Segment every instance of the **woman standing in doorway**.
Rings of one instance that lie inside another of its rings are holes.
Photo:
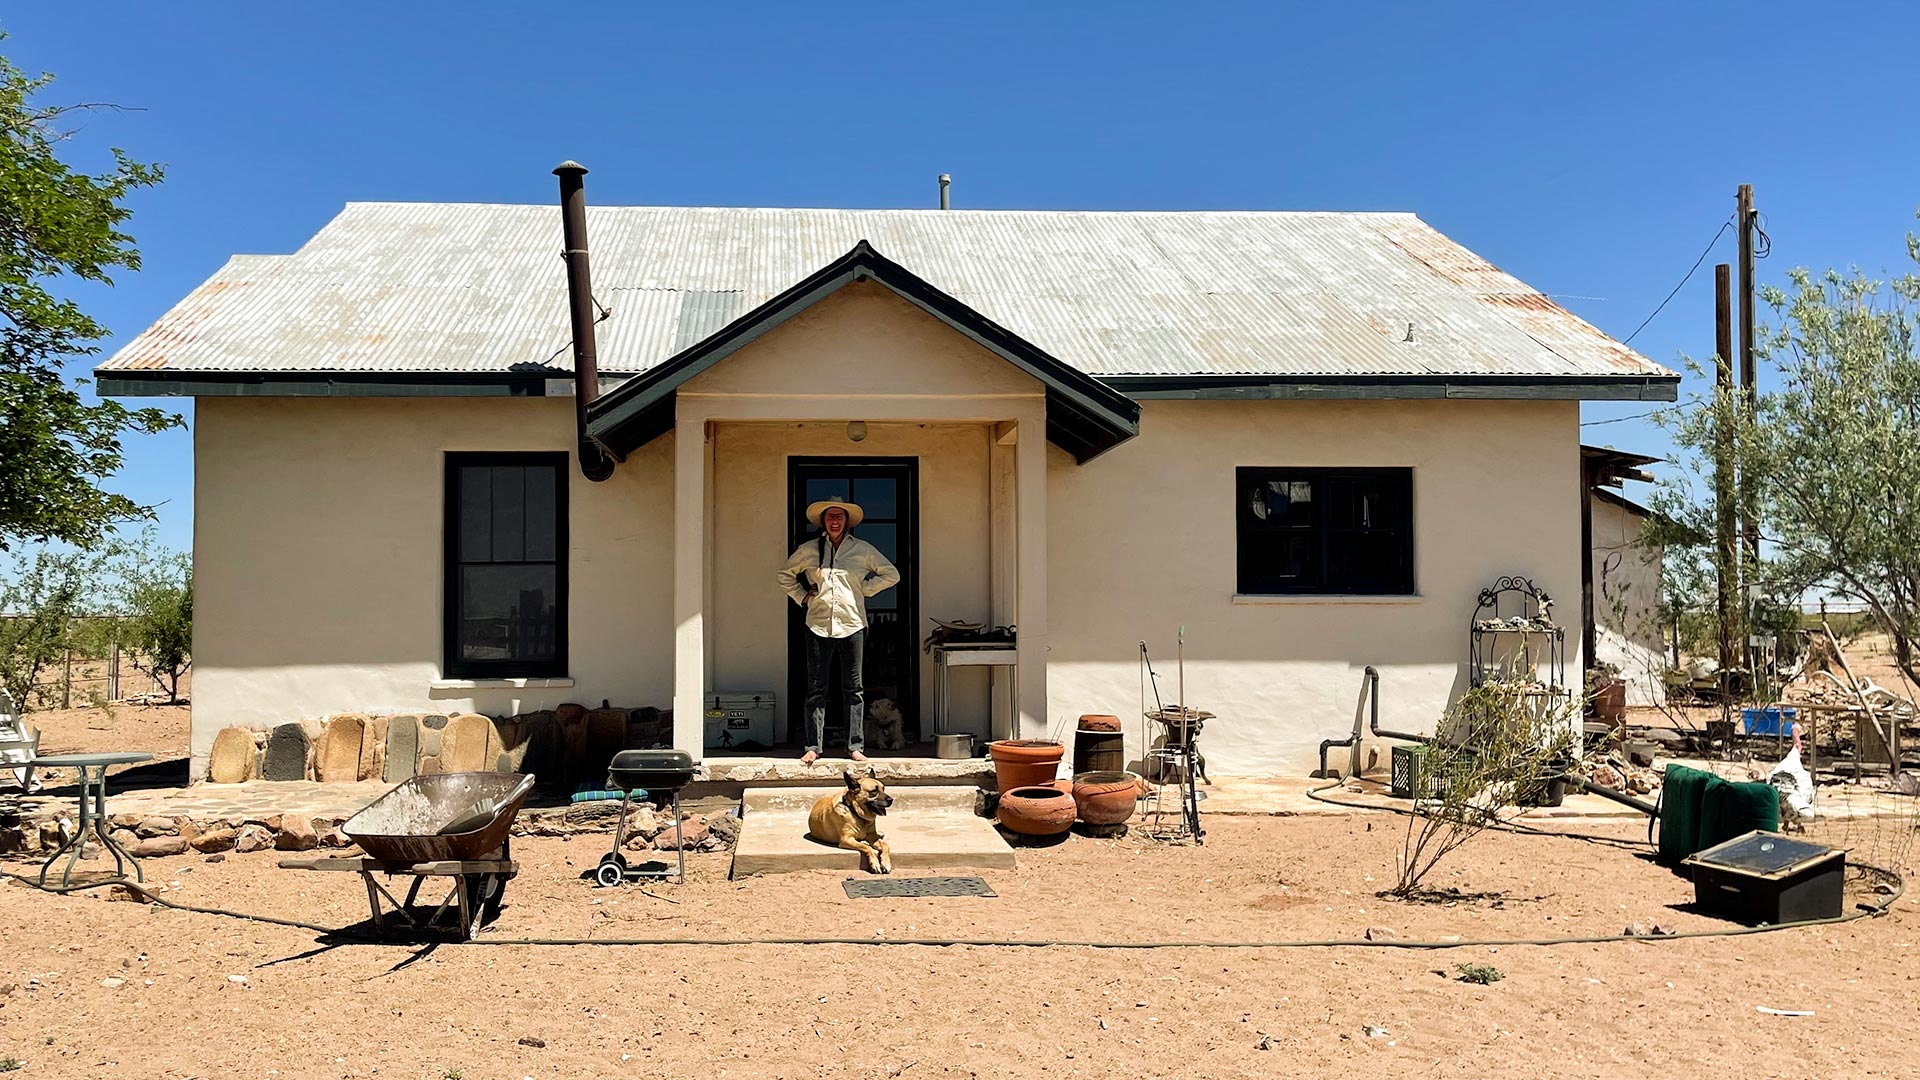
[[[848,712],[848,748],[851,761],[864,762],[863,666],[867,622],[866,599],[896,585],[901,573],[874,546],[850,534],[865,516],[860,506],[849,501],[830,499],[812,503],[805,513],[809,522],[821,527],[820,536],[799,546],[776,576],[781,590],[806,611],[808,693],[805,701],[812,732],[802,762],[811,765],[824,750],[829,673],[837,667]]]

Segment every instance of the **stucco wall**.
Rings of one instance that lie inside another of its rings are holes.
[[[666,706],[671,699],[671,437],[642,448],[604,484],[591,484],[571,470],[570,687],[512,690],[434,689],[442,652],[442,547],[445,450],[570,450],[574,423],[571,399],[207,399],[197,402],[195,430],[195,564],[196,612],[193,749],[198,764],[219,727],[232,724],[260,726],[342,711],[479,711],[498,715],[574,701]]]
[[[1627,685],[1628,705],[1664,705],[1665,644],[1657,616],[1662,555],[1659,549],[1639,545],[1644,519],[1616,504],[1593,496],[1591,518],[1593,550],[1591,555],[1596,627],[1595,653],[1599,661],[1616,665]]]
[[[1056,449],[1049,454],[1049,710],[1057,723],[1093,711],[1125,717],[1130,754],[1141,755],[1139,640],[1151,648],[1164,701],[1176,700],[1176,630],[1186,629],[1185,674],[1187,703],[1215,713],[1200,743],[1214,773],[1303,773],[1315,765],[1319,741],[1349,732],[1360,701],[1363,668],[1371,663],[1382,673],[1382,726],[1430,732],[1450,697],[1465,687],[1466,633],[1478,590],[1503,574],[1524,574],[1561,601],[1558,616],[1573,619],[1572,647],[1577,649],[1580,578],[1578,411],[1575,402],[1420,401],[1145,402],[1140,436],[1082,467]],[[1242,466],[1408,466],[1414,470],[1416,597],[1236,602],[1235,467]]]

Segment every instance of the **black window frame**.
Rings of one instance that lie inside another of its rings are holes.
[[[569,482],[571,478],[571,455],[567,452],[451,451],[444,454],[443,515],[443,674],[451,679],[564,678],[568,673],[569,572]],[[460,548],[460,470],[469,467],[498,467],[549,468],[554,471],[554,560],[462,562]],[[471,660],[461,657],[461,568],[465,565],[553,565],[555,569],[553,656],[548,659]]]
[[[1236,596],[1417,596],[1415,557],[1414,469],[1410,467],[1330,467],[1238,466],[1235,471],[1234,510],[1236,553]],[[1384,581],[1384,575],[1335,579],[1333,552],[1339,537],[1365,532],[1389,533],[1396,530],[1385,528],[1366,530],[1333,524],[1332,486],[1341,481],[1396,482],[1404,501],[1404,524],[1398,528],[1402,576]],[[1269,526],[1255,516],[1248,497],[1254,486],[1279,480],[1314,484],[1312,535],[1318,539],[1319,581],[1308,584],[1290,585],[1271,576],[1251,573],[1248,533],[1283,531],[1287,526]]]

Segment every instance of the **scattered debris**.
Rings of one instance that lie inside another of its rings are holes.
[[[1792,1017],[1811,1017],[1815,1015],[1814,1010],[1785,1010],[1762,1006],[1755,1006],[1758,1012],[1768,1015]]]
[[[521,1036],[517,1041],[518,1045],[526,1046],[534,1048],[545,1048],[547,1044],[544,1039],[536,1036]]]

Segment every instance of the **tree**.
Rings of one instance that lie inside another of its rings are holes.
[[[58,540],[82,547],[94,546],[113,524],[151,515],[149,509],[100,485],[122,465],[122,433],[155,433],[182,423],[178,417],[154,408],[133,410],[111,400],[88,404],[62,371],[67,359],[95,354],[106,330],[69,299],[56,296],[51,287],[63,277],[110,284],[115,269],[138,270],[141,261],[131,238],[119,229],[131,212],[121,204],[130,191],[160,182],[162,168],[135,162],[115,148],[113,169],[95,176],[72,170],[55,153],[70,134],[59,127],[64,117],[95,106],[44,106],[35,99],[52,81],[51,75],[26,76],[0,55],[0,552],[20,541]]]
[[[189,556],[163,548],[149,528],[137,542],[114,546],[112,605],[118,617],[109,622],[116,640],[126,649],[130,663],[166,687],[170,704],[179,703],[179,682],[192,664],[192,568]]]
[[[1756,350],[1779,375],[1779,388],[1758,396],[1751,409],[1703,408],[1668,413],[1666,424],[1696,475],[1707,475],[1717,429],[1723,423],[1735,436],[1737,466],[1751,485],[1769,558],[1757,569],[1758,585],[1776,602],[1794,601],[1813,588],[1863,603],[1875,627],[1889,636],[1894,660],[1909,680],[1920,686],[1920,463],[1920,276],[1912,272],[1882,283],[1857,272],[1795,270],[1789,275],[1790,289],[1764,288],[1761,297],[1781,321],[1756,342]],[[1710,537],[1711,508],[1683,481],[1664,491],[1660,509],[1685,527]],[[1908,236],[1908,256],[1920,270],[1920,237]]]
[[[22,711],[33,709],[37,700],[55,701],[41,676],[71,648],[85,591],[97,567],[96,557],[82,553],[41,549],[30,559],[20,559],[16,573],[0,579],[0,686],[5,688]]]

